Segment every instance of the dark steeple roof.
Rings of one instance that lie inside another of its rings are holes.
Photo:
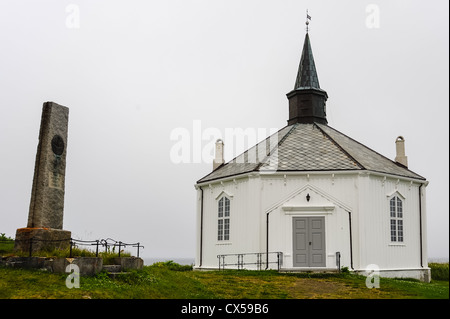
[[[326,91],[322,90],[320,87],[308,32],[305,37],[303,48],[294,89],[294,90],[288,93],[287,96],[289,100],[289,114],[288,125],[299,123],[316,123],[327,124],[325,103],[328,97]]]
[[[294,90],[298,89],[313,88],[320,89],[320,87],[315,65],[314,59],[312,51],[309,36],[307,32],[305,39],[301,58],[298,70],[297,78],[295,83]]]

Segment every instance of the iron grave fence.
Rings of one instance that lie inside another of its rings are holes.
[[[33,248],[40,247],[42,243],[46,244],[50,244],[53,246],[61,245],[62,246],[69,247],[69,258],[73,257],[72,250],[81,246],[95,246],[95,254],[97,258],[99,255],[99,248],[103,247],[105,252],[111,251],[115,252],[116,246],[118,249],[118,257],[121,257],[122,249],[126,247],[130,247],[137,248],[137,253],[136,257],[140,258],[139,257],[140,250],[145,247],[139,243],[141,242],[133,243],[128,243],[120,241],[115,240],[110,238],[105,239],[89,240],[81,240],[72,238],[68,239],[50,239],[31,238],[27,239],[23,239],[19,240],[24,248],[26,246],[29,253],[29,257],[31,257],[33,252]],[[11,243],[11,241],[3,241],[6,243]]]
[[[121,250],[127,246],[132,247],[137,247],[137,257],[139,258],[140,249],[145,247],[138,242],[136,243],[127,243],[120,241],[115,240],[110,238],[97,240],[89,241],[80,240],[71,238],[70,241],[70,246],[69,257],[72,257],[72,248],[82,246],[96,246],[96,257],[98,257],[99,251],[99,246],[104,247],[106,253],[112,246],[112,250],[115,251],[115,248],[118,247],[118,257],[121,257]]]

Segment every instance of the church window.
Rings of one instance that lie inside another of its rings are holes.
[[[403,202],[401,198],[397,196],[395,196],[390,199],[390,232],[391,242],[403,242],[404,238],[403,237]]]
[[[221,241],[225,240],[229,240],[230,236],[230,201],[227,197],[223,197],[219,200],[218,205],[218,240]]]

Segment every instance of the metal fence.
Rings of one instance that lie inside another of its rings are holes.
[[[227,254],[217,255],[219,262],[219,270],[225,270],[228,266],[228,269],[239,269],[237,270],[247,269],[266,270],[270,268],[270,265],[276,265],[276,269],[279,271],[281,267],[283,259],[283,255],[282,252],[270,252],[268,253],[251,253],[231,254]]]
[[[88,241],[75,239],[71,238],[70,241],[70,248],[69,257],[72,257],[72,250],[74,247],[85,246],[96,246],[96,257],[98,257],[99,251],[99,246],[104,247],[106,253],[112,246],[112,250],[115,251],[115,248],[118,247],[118,257],[121,257],[121,252],[122,248],[124,248],[128,246],[137,248],[137,257],[139,257],[139,253],[141,248],[145,247],[138,242],[136,243],[126,243],[121,241],[117,241],[111,238],[96,240]]]
[[[118,257],[121,257],[121,253],[123,248],[128,247],[132,247],[137,248],[137,257],[139,257],[140,250],[145,247],[138,242],[136,243],[127,243],[109,238],[105,239],[91,240],[81,240],[72,238],[68,239],[55,240],[51,240],[35,238],[28,239],[17,240],[21,242],[22,246],[26,246],[29,253],[29,257],[31,257],[33,252],[33,248],[36,248],[40,243],[44,243],[51,244],[55,246],[58,244],[64,244],[66,241],[65,248],[69,247],[69,258],[73,258],[72,250],[81,246],[95,246],[96,257],[98,257],[100,247],[104,248],[105,252],[111,251],[115,251],[116,247],[118,248]],[[0,241],[0,243],[11,245],[14,245],[15,240],[10,240],[6,241]]]

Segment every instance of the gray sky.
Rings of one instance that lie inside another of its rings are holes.
[[[195,182],[211,171],[212,163],[173,163],[170,152],[175,142],[169,138],[174,129],[182,128],[193,134],[194,121],[200,121],[202,129],[253,128],[282,128],[287,124],[288,108],[286,94],[293,88],[305,33],[305,10],[311,15],[310,37],[321,87],[328,92],[327,114],[330,125],[391,159],[395,157],[395,139],[399,134],[405,137],[409,168],[427,178],[428,243],[429,257],[448,257],[449,253],[449,93],[449,31],[448,0],[397,1],[201,0],[121,1],[16,1],[0,0],[0,231],[14,238],[16,228],[26,227],[42,106],[44,101],[52,101],[70,107],[64,226],[76,238],[87,240],[110,237],[127,242],[141,242],[144,246],[143,257],[193,257],[195,253],[195,221],[196,199]],[[202,146],[212,141],[204,139]]]

